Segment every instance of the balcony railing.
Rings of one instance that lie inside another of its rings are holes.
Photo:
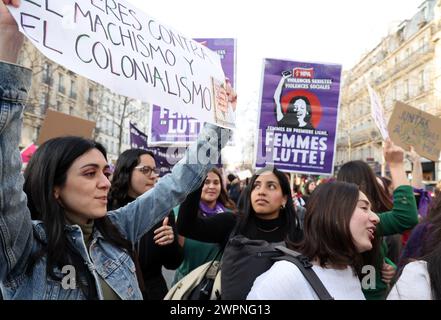
[[[431,46],[428,45],[421,47],[415,51],[409,56],[399,62],[398,64],[391,68],[386,69],[380,76],[376,78],[375,83],[377,85],[378,85],[399,72],[405,69],[412,64],[416,62],[427,54],[432,53],[435,51],[434,46]]]

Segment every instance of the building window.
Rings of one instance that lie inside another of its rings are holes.
[[[57,111],[61,111],[62,107],[62,102],[58,100],[57,103],[57,108],[56,106]]]
[[[65,94],[64,78],[63,74],[59,73],[59,74],[58,91],[63,94]]]
[[[427,14],[428,12],[427,7],[423,7],[421,10],[421,23],[423,23],[427,21],[428,19],[428,14]]]
[[[404,80],[404,87],[403,85],[404,97],[403,97],[406,101],[409,97],[409,80],[405,79],[407,80]]]
[[[425,85],[425,70],[421,70],[418,77],[418,84],[419,92],[421,93],[425,91],[426,90]]]
[[[87,102],[89,105],[93,105],[93,90],[94,89],[90,88],[88,89]]]
[[[71,81],[70,88],[70,92],[69,97],[72,99],[76,100],[77,97],[76,86],[75,80],[72,79]]]
[[[40,106],[42,110],[46,107],[47,103],[47,95],[45,94],[41,94],[40,97]]]
[[[428,40],[426,36],[425,36],[419,40],[419,51],[423,53],[424,52],[427,50],[428,46]]]
[[[43,67],[42,78],[42,82],[48,85],[51,85],[51,72],[52,66],[47,62],[46,62]]]

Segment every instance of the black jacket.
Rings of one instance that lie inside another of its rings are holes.
[[[145,300],[162,300],[168,291],[167,285],[162,273],[162,267],[173,270],[179,267],[183,259],[183,251],[178,242],[178,236],[175,221],[175,217],[173,211],[171,211],[168,216],[169,220],[169,225],[172,226],[174,233],[174,242],[165,246],[156,245],[153,239],[154,235],[154,230],[162,226],[162,221],[159,222],[142,237],[136,246],[139,259],[139,264],[142,274],[144,283],[143,296]],[[112,207],[113,210],[118,208],[124,206],[135,199],[128,197],[117,206]]]

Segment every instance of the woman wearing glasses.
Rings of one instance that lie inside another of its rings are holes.
[[[145,300],[162,300],[166,294],[168,290],[166,282],[162,274],[162,267],[173,270],[177,268],[181,263],[183,258],[182,250],[178,242],[173,211],[169,215],[159,222],[149,231],[144,235],[136,245],[136,250],[138,261],[135,261],[142,273],[142,279],[138,279],[143,296]],[[156,166],[154,155],[149,151],[138,149],[130,149],[122,153],[118,159],[116,164],[109,195],[109,210],[114,210],[123,207],[154,187],[157,181],[159,174],[159,170]]]

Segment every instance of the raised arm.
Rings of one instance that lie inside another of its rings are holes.
[[[423,171],[422,166],[421,159],[418,153],[416,153],[412,145],[408,154],[408,155],[412,163],[412,187],[419,189],[420,189],[424,188],[423,179]]]
[[[1,0],[0,5],[0,61],[11,63],[17,63],[18,55],[23,43],[23,36],[18,30],[17,24],[12,16],[4,4],[10,4],[17,8],[20,2],[19,0]]]
[[[400,147],[396,145],[388,138],[385,143],[384,150],[384,156],[385,160],[389,166],[393,184],[394,188],[396,188],[402,185],[410,185],[409,181],[407,178],[404,167],[404,150]]]
[[[276,111],[277,121],[281,121],[283,117],[282,109],[281,104],[281,96],[284,84],[286,80],[290,75],[291,74],[287,71],[282,72],[282,76],[278,85],[274,93],[274,100],[276,104]]]
[[[196,142],[189,147],[183,159],[176,164],[171,173],[161,178],[154,188],[153,188],[126,206],[117,210],[108,213],[113,222],[119,226],[121,231],[130,241],[135,242],[154,225],[166,216],[171,209],[183,201],[187,196],[191,192],[200,186],[209,170],[214,166],[221,148],[227,143],[230,132],[230,130],[221,128],[211,124],[205,124],[204,128],[200,133]],[[207,159],[206,155],[207,151],[210,153],[211,160]]]
[[[11,4],[11,0],[0,0],[0,7],[0,281],[4,280],[11,271],[22,272],[30,255],[33,242],[32,224],[30,214],[27,205],[27,200],[23,190],[24,179],[21,173],[21,161],[18,147],[21,137],[23,104],[27,98],[27,94],[31,83],[31,70],[15,65],[24,38],[19,32],[15,23],[4,4]],[[15,5],[18,1],[13,1]]]
[[[404,150],[388,140],[385,146],[384,153],[385,159],[389,166],[392,178],[393,184],[395,188],[393,195],[393,210],[379,214],[380,222],[378,230],[381,235],[390,235],[400,233],[415,226],[418,222],[417,208],[415,198],[413,194],[413,190],[406,176],[404,168]]]
[[[199,241],[224,244],[229,236],[235,225],[236,219],[232,213],[220,213],[211,217],[201,217],[199,214],[199,205],[201,194],[201,188],[189,194],[185,201],[180,205],[178,219],[177,218],[178,233],[183,236]]]

